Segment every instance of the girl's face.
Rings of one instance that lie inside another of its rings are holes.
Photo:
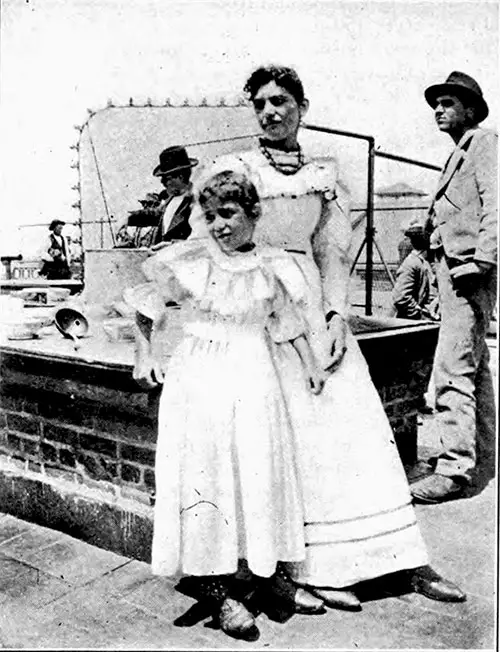
[[[289,91],[272,81],[260,87],[252,101],[257,118],[266,138],[271,141],[280,141],[291,147],[296,145],[296,138],[301,118],[305,115],[308,107],[307,99],[300,106]]]
[[[234,201],[228,201],[224,200],[220,201],[214,199],[207,203],[204,209],[205,219],[211,236],[225,253],[230,253],[235,251],[244,245],[251,243],[255,226],[255,221],[248,217],[241,205]]]

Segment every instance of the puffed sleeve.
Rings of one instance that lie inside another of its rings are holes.
[[[320,272],[323,294],[323,306],[325,315],[332,311],[339,313],[342,317],[346,318],[349,310],[349,288],[350,266],[349,248],[351,241],[352,231],[350,219],[350,198],[348,188],[337,176],[336,169],[331,165],[331,188],[323,193],[322,213],[312,238],[313,256]]]
[[[165,301],[162,296],[156,283],[150,282],[133,287],[125,289],[123,295],[125,302],[141,314],[156,322],[162,315],[165,308]]]
[[[125,289],[123,296],[125,301],[138,312],[155,321],[161,316],[165,308],[166,303],[170,301],[181,302],[186,298],[188,292],[178,278],[180,274],[178,268],[182,268],[182,262],[193,250],[193,246],[187,246],[183,243],[179,243],[160,251],[146,260],[141,267],[149,282]]]

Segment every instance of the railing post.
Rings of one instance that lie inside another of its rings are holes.
[[[373,253],[374,231],[374,173],[375,151],[375,139],[369,136],[368,143],[368,166],[367,189],[366,237],[365,235],[366,249],[365,291],[365,314],[369,316],[373,314],[373,302],[372,298],[373,288]]]

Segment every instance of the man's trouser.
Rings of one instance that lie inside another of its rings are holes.
[[[476,473],[487,473],[490,478],[494,475],[495,453],[495,403],[492,377],[489,365],[489,352],[486,342],[486,334],[496,301],[496,268],[480,276],[474,289],[462,292],[456,289],[450,275],[450,263],[441,252],[435,260],[441,310],[441,324],[433,370],[436,389],[436,404],[437,414],[435,424],[441,440],[442,450],[437,459],[436,472],[468,483],[472,477],[471,471],[477,466]]]

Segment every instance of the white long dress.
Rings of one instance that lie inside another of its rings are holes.
[[[302,507],[290,420],[271,352],[277,343],[304,333],[304,321],[296,307],[304,299],[307,289],[301,270],[287,253],[268,248],[227,256],[211,241],[189,241],[171,246],[146,261],[142,267],[150,282],[125,291],[126,300],[141,313],[155,320],[162,311],[167,300],[175,300],[185,305],[184,337],[168,363],[159,406],[159,425],[156,458],[156,495],[152,557],[153,573],[172,576],[180,571],[192,575],[226,574],[236,572],[239,558],[246,558],[250,569],[257,575],[268,577],[273,574],[278,560],[301,561],[305,556]]]
[[[371,380],[367,364],[353,335],[349,332],[347,338],[347,351],[341,365],[330,377],[321,395],[317,397],[307,393],[301,380],[299,360],[292,347],[285,344],[274,351],[295,433],[305,517],[306,561],[292,565],[291,572],[297,582],[317,586],[342,587],[404,569],[414,568],[428,563],[428,556],[416,519],[406,478],[389,422],[378,394]],[[255,233],[256,241],[302,253],[292,254],[308,279],[310,291],[307,314],[309,335],[320,358],[326,356],[328,344],[324,315],[331,309],[346,317],[348,311],[349,247],[351,233],[346,192],[338,182],[335,161],[306,158],[306,165],[294,175],[284,175],[273,168],[258,150],[222,157],[205,168],[200,180],[218,171],[230,169],[247,174],[255,184],[261,197],[263,213]],[[195,213],[193,217],[194,238],[204,230]]]

